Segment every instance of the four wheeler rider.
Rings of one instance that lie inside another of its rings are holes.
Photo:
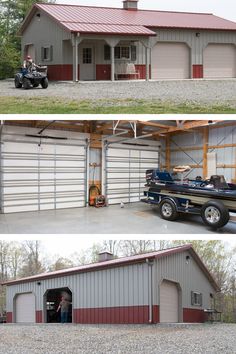
[[[24,61],[23,64],[23,68],[27,69],[28,72],[31,72],[35,70],[40,68],[40,66],[36,65],[30,55],[28,55]]]

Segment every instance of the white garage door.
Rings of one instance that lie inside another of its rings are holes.
[[[2,191],[2,212],[5,213],[65,208],[80,207],[85,206],[86,194],[86,142],[79,144],[73,143],[68,140],[63,143],[58,140],[53,140],[49,142],[45,141],[39,146],[39,141],[32,138],[28,140],[24,137],[14,140],[5,136],[2,148],[1,169]]]
[[[209,44],[204,51],[203,58],[204,78],[229,78],[236,77],[236,46],[232,45],[222,44]]]
[[[153,79],[186,79],[190,78],[190,49],[186,44],[182,43],[159,43],[154,46],[152,50],[151,63],[152,70],[151,77]]]
[[[17,295],[16,300],[15,306],[16,312],[16,322],[19,323],[35,323],[35,295],[31,293],[25,293],[27,294],[23,294]]]
[[[160,288],[160,322],[170,323],[174,323],[178,322],[178,308],[179,304],[178,295],[178,289],[175,283],[174,283],[167,281],[163,281]]]
[[[145,174],[147,169],[159,168],[159,148],[155,147],[156,151],[150,149],[149,151],[147,146],[145,151],[126,146],[118,148],[111,145],[106,151],[105,162],[106,166],[105,167],[105,193],[110,204],[116,204],[122,202],[127,203],[140,201],[143,196],[144,187],[146,180]]]

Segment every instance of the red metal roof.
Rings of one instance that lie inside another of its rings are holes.
[[[142,10],[132,11],[115,8],[70,5],[52,4],[36,4],[33,9],[41,9],[60,23],[66,28],[71,31],[74,30],[80,32],[85,28],[86,32],[89,28],[90,33],[96,33],[96,27],[98,31],[101,27],[97,25],[102,25],[102,33],[116,33],[117,29],[122,31],[117,33],[124,33],[125,27],[122,26],[127,26],[127,34],[137,34],[137,31],[141,30],[141,34],[146,35],[149,33],[145,31],[145,27],[152,28],[174,28],[197,29],[220,30],[236,30],[236,23],[224,19],[213,15],[214,14],[200,13],[176,12]],[[114,26],[114,32],[113,32],[109,26]],[[134,26],[134,32],[132,33],[132,26]],[[24,29],[24,25],[23,23],[22,32]],[[142,26],[139,28],[135,27],[137,26]],[[84,25],[91,25],[87,27]]]
[[[120,25],[102,24],[98,24],[67,22],[66,24],[64,23],[68,30],[72,32],[87,33],[106,34],[133,35],[147,35],[149,36],[156,35],[156,33],[143,26],[139,26],[131,25],[133,26],[125,25]]]
[[[44,273],[32,276],[5,282],[2,283],[2,285],[12,285],[29,282],[37,281],[45,279],[66,276],[93,271],[121,266],[130,264],[134,264],[142,262],[145,262],[146,259],[157,259],[185,251],[189,251],[201,269],[206,275],[209,281],[216,290],[220,290],[218,286],[214,279],[206,267],[192,247],[191,243],[181,246],[153,252],[137,255],[126,257],[119,258],[107,261],[99,262],[81,266],[61,270],[52,272]]]

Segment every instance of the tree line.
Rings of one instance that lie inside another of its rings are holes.
[[[111,252],[116,257],[129,256],[186,244],[191,243],[211,273],[221,289],[221,292],[216,295],[216,309],[222,312],[224,322],[236,322],[236,249],[230,249],[226,244],[221,241],[192,241],[188,240],[182,241],[163,241],[143,240],[133,241],[135,240],[123,241],[108,240],[103,242],[95,244],[90,248],[80,252],[74,252],[68,257],[61,257],[60,255],[48,256],[43,249],[43,244],[39,241],[10,242],[6,241],[0,241],[0,282],[34,275],[46,272],[54,271],[91,263],[98,261],[98,253],[105,250]],[[0,287],[0,314],[5,311],[6,301],[5,287]]]
[[[0,3],[0,79],[12,77],[21,64],[21,41],[18,32],[19,28],[25,17],[31,8],[33,4],[37,2],[37,0],[1,0]],[[53,1],[41,0],[40,2],[55,2]]]

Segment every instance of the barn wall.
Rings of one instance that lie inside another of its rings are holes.
[[[192,168],[191,172],[184,173],[190,178],[194,178],[197,176],[203,176],[203,135],[201,131],[194,131],[196,132],[177,134],[171,137],[171,167],[179,165],[190,165]],[[232,146],[219,148],[215,149],[210,147],[216,145],[221,146],[225,144],[236,144],[236,126],[233,125],[220,128],[210,127],[209,132],[209,147],[208,152],[216,152],[216,158],[217,168],[216,173],[225,176],[227,182],[230,182],[236,178],[235,170],[236,156],[236,147]],[[199,148],[198,150],[190,149],[192,148]],[[186,152],[184,148],[190,148],[186,150]],[[195,166],[199,163],[199,167]]]
[[[94,316],[95,309],[99,309],[108,317],[110,310],[115,311],[114,308],[121,308],[124,314],[125,308],[130,311],[130,317],[134,316],[135,309],[139,309],[140,313],[139,323],[143,319],[147,320],[148,312],[148,278],[147,274],[148,270],[148,265],[144,263],[132,265],[78,274],[78,275],[65,276],[51,279],[41,280],[39,285],[35,282],[24,283],[10,286],[7,287],[7,313],[13,313],[13,300],[15,295],[19,293],[32,292],[36,293],[36,311],[43,311],[43,296],[48,289],[69,287],[72,292],[73,300],[73,309],[76,322],[85,321]]]
[[[175,254],[166,257],[160,258],[158,262],[155,264],[156,270],[156,282],[157,286],[154,290],[154,295],[156,299],[156,304],[160,306],[160,300],[159,287],[163,279],[165,279],[179,283],[182,291],[182,305],[183,309],[201,310],[205,308],[210,308],[210,293],[215,293],[214,288],[210,285],[209,281],[199,267],[196,262],[188,251]],[[191,305],[191,291],[199,292],[203,294],[203,302],[201,307]],[[186,256],[190,256],[190,260],[188,264],[186,264]]]

